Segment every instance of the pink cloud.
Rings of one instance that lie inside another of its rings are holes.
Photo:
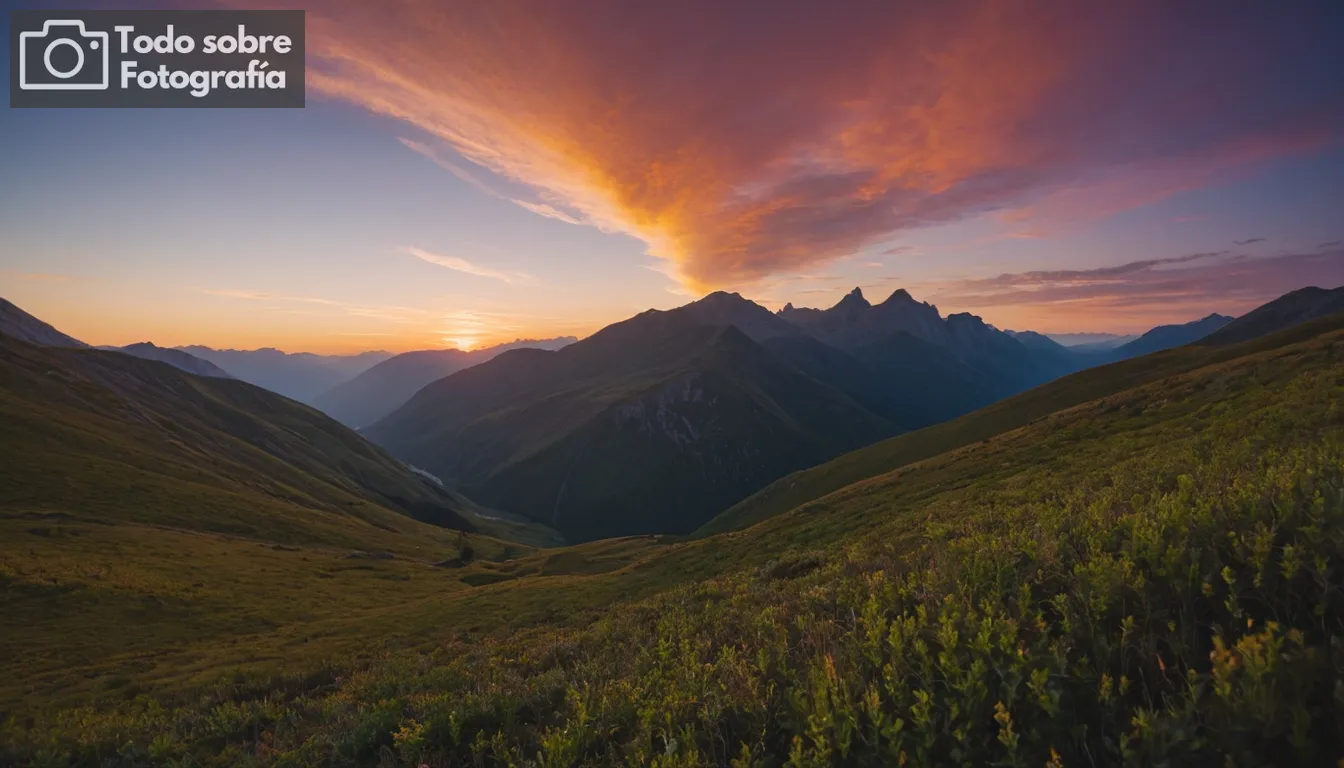
[[[911,228],[997,211],[1023,236],[1041,236],[1224,178],[1253,163],[1337,141],[1342,105],[1320,62],[1300,52],[1318,49],[1324,24],[1267,6],[1230,14],[1220,7],[1157,3],[1050,3],[1033,0],[952,0],[935,3],[875,3],[835,8],[811,2],[717,3],[548,2],[446,3],[423,0],[329,0],[309,10],[310,85],[319,92],[404,121],[450,146],[457,155],[501,178],[530,186],[548,212],[641,238],[676,278],[695,290],[754,281],[845,257]]]

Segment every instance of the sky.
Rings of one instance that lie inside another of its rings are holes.
[[[300,110],[5,110],[0,113],[0,295],[89,344],[182,344],[324,352],[478,346],[521,338],[583,335],[648,308],[671,308],[715,290],[737,291],[767,306],[829,306],[857,285],[875,303],[901,287],[945,312],[971,311],[999,327],[1047,332],[1135,332],[1216,312],[1236,315],[1299,286],[1344,284],[1344,9],[1339,3],[1083,3],[1042,0],[952,0],[938,3],[688,2],[464,2],[328,0],[307,7],[308,106]],[[179,5],[267,8],[269,0]]]

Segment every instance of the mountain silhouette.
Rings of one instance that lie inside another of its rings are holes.
[[[235,378],[231,374],[212,363],[181,350],[159,347],[150,342],[141,342],[121,347],[100,347],[100,348],[131,355],[139,358],[164,362],[186,372],[198,375],[217,378]]]
[[[1111,356],[1115,359],[1127,359],[1195,342],[1207,336],[1232,322],[1234,318],[1214,313],[1191,323],[1158,326],[1143,334],[1138,338],[1116,348]]]
[[[348,355],[323,355],[303,352],[289,353],[272,348],[252,350],[216,349],[205,346],[194,345],[175,348],[212,363],[239,379],[310,405],[316,397],[343,382],[353,378],[378,363],[392,357],[392,352],[372,351]]]
[[[530,348],[554,350],[577,341],[572,336],[544,340],[521,340],[478,350],[466,351],[455,349],[413,351],[392,356],[313,399],[313,405],[348,426],[360,428],[374,423],[405,403],[420,389],[431,382],[458,371],[491,359],[511,349]]]
[[[1244,341],[1304,322],[1344,311],[1344,286],[1329,290],[1316,287],[1307,287],[1291,292],[1240,317],[1202,339],[1200,343],[1209,344],[1230,344]]]
[[[557,351],[518,349],[434,382],[364,433],[402,458],[457,485],[479,502],[548,523],[572,541],[650,532],[688,533],[716,512],[772,478],[895,432],[897,427],[836,388],[811,377],[734,326],[702,324],[705,306],[645,312]]]
[[[0,298],[0,333],[27,342],[43,346],[77,348],[87,347],[88,345],[59,331],[52,326],[27,313],[6,299]]]

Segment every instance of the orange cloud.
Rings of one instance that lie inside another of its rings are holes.
[[[903,229],[998,209],[1015,209],[1104,179],[1103,206],[1146,198],[1152,188],[1181,189],[1206,177],[1209,165],[1237,161],[1236,154],[1200,153],[1205,146],[1294,146],[1339,113],[1338,99],[1279,104],[1263,67],[1316,66],[1277,55],[1276,45],[1256,43],[1256,36],[1291,42],[1293,22],[1271,15],[1177,12],[1160,3],[1052,3],[1030,0],[865,4],[554,2],[462,3],[421,0],[329,0],[309,11],[310,84],[315,90],[408,122],[445,142],[465,160],[537,191],[529,210],[638,236],[686,286],[697,290],[743,283],[845,256]],[[1114,180],[1135,163],[1176,170],[1146,185]],[[1194,148],[1194,168],[1181,162]]]

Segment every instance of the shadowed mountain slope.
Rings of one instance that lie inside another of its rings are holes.
[[[1138,338],[1116,348],[1112,354],[1112,359],[1127,359],[1196,342],[1232,322],[1233,318],[1215,313],[1189,323],[1158,326],[1143,334]]]
[[[895,426],[841,391],[810,376],[731,326],[703,325],[693,311],[646,312],[558,351],[515,350],[426,386],[401,408],[365,432],[397,455],[454,483],[478,501],[547,523],[572,540],[651,532],[689,532],[710,516],[775,477],[897,431]]]
[[[16,339],[43,346],[81,348],[89,346],[84,343],[57,330],[52,326],[27,313],[7,300],[0,298],[0,333]]]
[[[163,362],[186,372],[213,378],[235,378],[231,374],[208,361],[197,357],[181,350],[159,347],[150,342],[141,342],[123,347],[100,347],[100,349],[119,352],[143,359]]]
[[[467,531],[474,527],[463,515],[464,500],[423,480],[379,448],[315,410],[241,381],[193,376],[167,365],[114,352],[40,347],[0,335],[0,419],[5,425],[0,455],[3,472],[0,507],[61,512],[94,519],[155,524],[286,542],[326,543],[335,546],[376,547],[386,532],[416,530],[416,520]]]
[[[733,506],[697,531],[697,535],[709,535],[742,528],[807,504],[846,486],[1028,425],[1057,411],[1198,367],[1261,352],[1344,327],[1344,315],[1336,315],[1238,345],[1217,347],[1198,345],[1181,347],[1078,372],[944,423],[893,437],[782,478]]]
[[[466,351],[455,349],[413,351],[396,355],[375,365],[351,379],[314,398],[313,405],[344,424],[356,428],[365,427],[386,416],[409,400],[416,392],[431,382],[490,359],[512,349],[530,348],[555,350],[577,341],[573,336],[545,340],[522,340],[478,350]]]
[[[1201,340],[1200,344],[1232,344],[1255,338],[1298,324],[1344,311],[1344,286],[1329,290],[1316,287],[1307,287],[1287,294],[1254,310],[1226,325]]]

